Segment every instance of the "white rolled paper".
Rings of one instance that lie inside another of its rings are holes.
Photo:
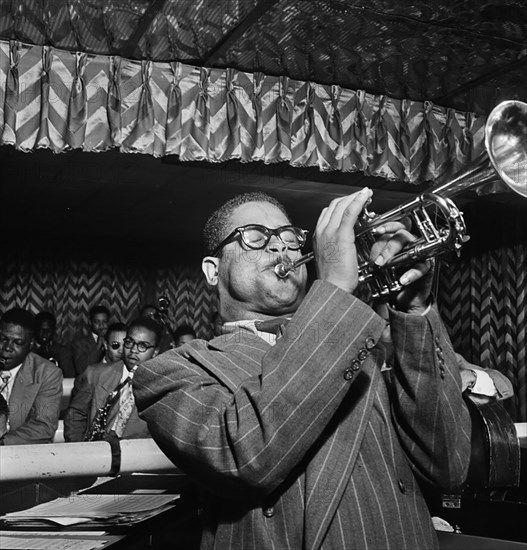
[[[68,477],[79,476],[103,476],[109,474],[111,467],[111,451],[109,443],[101,441],[97,442],[63,443],[34,445],[9,445],[0,447],[0,481],[6,481]]]
[[[111,448],[108,442],[102,441],[95,442],[59,443],[36,445],[24,445],[0,446],[0,482],[5,481],[90,476],[108,476],[111,470],[112,460]],[[120,473],[146,472],[157,473],[165,472],[176,473],[181,472],[166,457],[152,439],[136,439],[134,440],[121,440],[121,464]]]
[[[179,470],[166,456],[159,448],[153,439],[135,439],[125,440],[120,441],[121,449],[121,462],[120,473],[145,472],[164,472],[177,473]]]

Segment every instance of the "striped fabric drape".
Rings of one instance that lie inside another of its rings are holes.
[[[260,74],[249,74],[230,69],[212,69],[167,62],[135,61],[114,57],[59,50],[51,47],[27,45],[17,41],[0,41],[0,143],[12,145],[23,152],[45,147],[57,152],[73,149],[96,152],[116,148],[123,152],[139,152],[156,156],[179,155],[181,160],[219,162],[235,159],[270,163],[284,161],[296,166],[318,166],[321,170],[362,171],[366,174],[412,183],[421,183],[455,171],[477,157],[483,148],[485,118],[436,106],[430,102],[402,100],[331,86]]]

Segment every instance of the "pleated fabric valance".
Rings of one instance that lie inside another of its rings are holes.
[[[318,166],[321,170],[362,171],[367,174],[416,184],[455,172],[478,156],[483,149],[485,117],[442,108],[430,103],[396,99],[347,89],[255,73],[251,74],[229,69],[211,69],[170,62],[136,61],[24,44],[17,41],[0,41],[0,143],[12,145],[23,152],[43,147],[58,152],[74,149],[93,152],[117,148],[123,152],[146,153],[154,156],[179,155],[181,160],[219,162],[235,159],[243,161],[287,162],[295,166]]]

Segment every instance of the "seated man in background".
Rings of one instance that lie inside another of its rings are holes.
[[[191,326],[187,324],[183,324],[178,327],[174,332],[174,346],[178,347],[195,339],[196,339],[196,334],[194,330]]]
[[[104,344],[105,354],[101,362],[88,366],[86,370],[85,370],[77,376],[73,387],[71,391],[71,396],[70,400],[73,398],[76,392],[83,384],[88,369],[102,367],[122,360],[124,356],[124,340],[127,334],[127,325],[119,322],[118,323],[114,323],[109,326],[104,339]]]
[[[161,339],[159,345],[159,353],[162,353],[173,347],[173,342],[172,329],[166,313],[161,312],[154,304],[144,304],[140,310],[139,317],[147,317],[152,319],[160,325],[161,329]]]
[[[109,325],[104,341],[105,355],[102,362],[104,364],[113,363],[122,359],[124,355],[124,340],[126,337],[128,328],[126,324],[118,322]]]
[[[9,418],[8,431],[0,441],[3,445],[13,445],[47,443],[51,442],[57,428],[61,404],[63,375],[61,370],[53,363],[30,351],[34,341],[34,316],[28,311],[18,308],[13,308],[5,313],[0,320],[0,384],[1,392],[9,407]]]
[[[45,311],[38,313],[35,317],[35,342],[33,346],[32,351],[44,358],[52,361],[61,369],[65,378],[75,378],[75,372],[70,348],[59,341],[55,338],[56,324],[56,318],[51,312]]]
[[[76,378],[73,395],[64,420],[64,437],[67,442],[104,439],[107,435],[122,439],[150,437],[146,423],[139,419],[132,392],[131,383],[135,366],[141,361],[145,361],[157,355],[160,336],[160,326],[150,318],[138,318],[130,324],[125,338],[123,359],[111,364],[89,366],[83,374]]]
[[[82,331],[76,334],[72,339],[70,344],[75,373],[76,377],[85,370],[88,365],[100,363],[105,355],[104,340],[108,327],[110,314],[108,309],[101,304],[90,309],[89,316],[89,322],[90,334],[86,334]]]

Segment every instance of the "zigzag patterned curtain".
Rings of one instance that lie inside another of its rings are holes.
[[[442,317],[448,329],[455,349],[468,360],[483,367],[497,369],[511,380],[515,393],[514,397],[504,402],[515,422],[527,422],[527,243],[510,246],[505,245],[470,255],[465,254],[459,259],[444,265],[441,272],[438,300]],[[503,238],[508,237],[505,231]]]
[[[124,262],[80,259],[36,257],[26,251],[4,253],[0,267],[0,312],[5,311],[13,307],[23,307],[35,313],[42,311],[51,311],[57,317],[57,336],[64,342],[68,341],[76,332],[87,329],[89,309],[98,304],[105,305],[111,311],[112,322],[119,321],[128,322],[137,317],[140,307],[154,296],[166,295],[172,301],[169,312],[174,329],[181,324],[189,324],[194,327],[199,337],[208,338],[212,336],[211,324],[215,301],[213,294],[205,283],[199,268],[177,267],[156,269],[126,266]]]
[[[483,149],[485,117],[438,107],[429,102],[402,100],[342,88],[259,74],[249,74],[230,69],[207,69],[179,63],[136,61],[11,42],[0,41],[0,144],[9,144],[24,152],[45,147],[57,152],[73,149],[97,152],[111,148],[160,156],[172,154],[179,155],[181,160],[219,162],[235,159],[270,163],[284,161],[296,166],[317,166],[322,170],[358,171],[392,180],[420,183],[456,171],[476,157]]]

